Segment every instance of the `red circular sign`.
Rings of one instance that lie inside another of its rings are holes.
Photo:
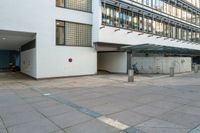
[[[73,60],[72,58],[69,58],[68,61],[69,62],[71,63]]]

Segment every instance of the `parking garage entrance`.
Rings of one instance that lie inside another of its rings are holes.
[[[31,62],[33,61],[31,59],[35,58],[35,54],[33,54],[29,55],[25,54],[25,51],[30,49],[35,48],[35,41],[36,37],[35,33],[31,33],[25,32],[16,31],[0,30],[0,72],[5,74],[7,72],[26,72],[26,69],[29,67],[24,67],[26,59],[28,59],[30,63]]]

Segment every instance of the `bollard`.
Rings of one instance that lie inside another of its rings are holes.
[[[134,70],[133,69],[129,69],[128,72],[128,82],[134,82]]]
[[[170,77],[174,77],[174,67],[170,67]]]
[[[194,72],[197,73],[198,73],[199,67],[196,63],[194,66]]]

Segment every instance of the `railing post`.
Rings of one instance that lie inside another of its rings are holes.
[[[174,77],[174,67],[170,67],[170,77]]]
[[[194,67],[194,72],[197,73],[198,73],[199,68],[198,64],[195,64]]]
[[[134,70],[133,69],[129,69],[128,72],[128,82],[134,82]]]

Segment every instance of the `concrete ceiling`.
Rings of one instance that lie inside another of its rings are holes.
[[[20,47],[28,42],[33,40],[34,38],[35,40],[35,35],[37,34],[33,33],[21,32],[14,31],[10,31],[0,30],[0,50],[18,50]]]

